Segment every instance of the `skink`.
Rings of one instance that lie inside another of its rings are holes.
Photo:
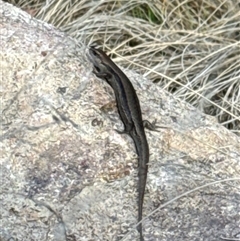
[[[103,51],[92,46],[90,47],[88,56],[94,67],[93,73],[98,77],[105,80],[114,90],[115,96],[119,114],[124,125],[124,131],[117,131],[120,133],[126,133],[130,135],[135,143],[136,151],[139,157],[138,184],[138,191],[139,195],[138,202],[138,221],[142,221],[142,214],[144,195],[147,177],[149,157],[149,148],[144,129],[144,123],[142,119],[142,115],[138,97],[134,88],[132,84],[125,74],[121,71],[118,67]],[[140,234],[140,241],[143,241],[142,225],[141,222],[138,226],[138,230]],[[151,124],[147,122],[151,129],[152,128]]]

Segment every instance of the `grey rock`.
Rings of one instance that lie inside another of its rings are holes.
[[[1,1],[0,5],[1,23],[1,68],[2,72],[1,91],[1,165],[0,172],[1,182],[0,193],[1,219],[0,240],[26,240],[59,240],[138,240],[138,233],[135,227],[137,220],[137,159],[133,143],[128,135],[120,135],[114,130],[122,128],[114,101],[114,94],[110,87],[92,74],[92,68],[86,57],[86,46],[76,42],[50,25],[32,18],[21,10]],[[144,119],[152,121],[156,119],[158,126],[165,126],[157,132],[146,131],[151,153],[144,207],[144,218],[143,225],[145,240],[177,241],[207,240],[216,241],[222,238],[240,238],[240,138],[218,124],[214,118],[204,115],[188,104],[175,98],[138,74],[130,71],[124,70],[134,84],[140,100]]]

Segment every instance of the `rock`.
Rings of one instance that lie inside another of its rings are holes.
[[[104,82],[92,75],[92,67],[86,57],[86,46],[76,42],[50,25],[32,18],[26,13],[4,2],[0,2],[1,21],[1,67],[2,71],[1,92],[1,188],[1,240],[59,240],[138,240],[139,236],[135,226],[137,222],[137,159],[133,143],[128,135],[120,135],[114,130],[123,128],[115,106],[113,90]],[[146,131],[151,153],[144,207],[143,233],[146,240],[185,240],[221,240],[221,238],[239,238],[240,216],[239,188],[240,180],[240,138],[218,124],[213,118],[203,114],[188,104],[175,98],[141,76],[129,70],[124,70],[134,85],[139,96],[144,119],[152,121],[156,119],[159,126],[166,126],[157,132]]]

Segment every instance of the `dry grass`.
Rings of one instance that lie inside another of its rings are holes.
[[[176,96],[182,98],[206,113],[217,117],[222,124],[237,134],[240,134],[240,23],[240,2],[236,0],[203,0],[197,1],[187,0],[183,1],[177,0],[170,1],[164,0],[154,1],[134,0],[130,1],[124,0],[114,1],[110,0],[100,1],[91,1],[87,0],[77,1],[64,0],[46,1],[11,1],[27,11],[35,17],[53,24],[81,42],[87,44],[100,39],[104,49],[112,54],[113,59],[119,64],[128,68],[134,69]]]

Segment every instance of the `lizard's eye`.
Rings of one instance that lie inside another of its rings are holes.
[[[94,56],[98,56],[98,53],[93,49],[91,49],[91,51]]]
[[[98,66],[94,66],[94,67],[97,72],[100,72],[101,71],[99,67]]]

